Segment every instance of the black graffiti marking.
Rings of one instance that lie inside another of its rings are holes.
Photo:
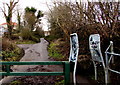
[[[100,54],[98,50],[94,49],[97,55],[100,56]]]
[[[76,38],[75,40],[74,36],[71,37],[72,45],[72,51],[74,55],[73,56],[75,57],[72,57],[72,54],[71,57],[70,57],[72,61],[76,60],[77,55],[76,57],[77,53],[77,47]]]

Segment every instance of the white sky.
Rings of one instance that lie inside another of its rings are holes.
[[[46,4],[46,2],[49,6],[53,4],[52,3],[53,1],[57,1],[55,0],[19,0],[18,6],[18,10],[19,9],[22,11],[20,12],[24,14],[24,8],[28,7],[26,6],[30,7],[34,7],[38,10],[40,10],[44,12],[47,12],[49,10]],[[3,13],[2,14],[1,9],[0,10],[0,24],[5,22],[5,19]],[[47,27],[47,23],[46,25],[47,21],[45,17],[44,17],[42,22],[44,26],[43,25],[43,29],[45,29],[46,31]],[[1,8],[3,8],[3,3],[9,3],[10,0],[1,0],[3,1],[0,0],[0,8]],[[17,22],[15,13],[13,16],[13,22]],[[66,1],[70,1],[74,2],[77,1],[81,1],[79,0],[66,0]],[[88,0],[91,1],[99,1],[97,0]],[[80,0],[84,2],[87,0]],[[59,1],[63,1],[65,0],[57,0]],[[110,1],[112,0],[107,0]],[[16,1],[18,0],[14,0]],[[119,0],[115,0],[117,1]]]
[[[26,6],[30,7],[34,7],[38,10],[40,10],[44,12],[48,11],[48,8],[46,4],[47,2],[50,6],[51,2],[52,4],[51,0],[19,0],[19,2],[17,8],[20,9],[21,13],[24,14],[24,8],[28,7]],[[3,14],[0,9],[0,24],[1,24],[5,22],[6,22]],[[43,29],[47,30],[47,23],[46,25],[47,21],[45,17],[43,18],[42,19],[42,24],[44,25],[43,28]],[[3,3],[9,3],[10,0],[1,0],[3,1],[0,0],[0,7],[3,8]],[[16,14],[14,12],[13,16],[12,20],[14,21],[12,22],[17,22],[16,18]],[[14,0],[16,1],[18,0]]]

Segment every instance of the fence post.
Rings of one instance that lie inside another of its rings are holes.
[[[114,42],[110,41],[111,47],[110,49],[111,53],[114,53],[113,47],[113,43]],[[112,65],[114,62],[114,57],[115,56],[111,55],[112,59]]]
[[[70,83],[70,63],[69,62],[65,62],[64,66],[65,64],[64,68],[65,74],[64,78],[65,80],[65,85],[69,85]]]
[[[97,80],[97,67],[95,62],[93,60],[94,68],[95,76],[95,80]]]
[[[105,53],[106,59],[106,67],[104,68],[105,74],[105,84],[108,85],[108,83],[110,83],[109,79],[109,75],[108,64],[108,59],[109,61],[107,53]]]
[[[10,66],[8,65],[6,65],[6,70],[9,75],[10,72]]]

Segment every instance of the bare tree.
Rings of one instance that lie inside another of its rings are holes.
[[[50,15],[52,19],[53,17],[56,23],[59,27],[58,28],[62,29],[66,36],[69,38],[69,34],[75,32],[83,32],[84,29],[85,34],[92,33],[98,33],[107,38],[109,38],[113,36],[119,36],[118,31],[117,21],[118,11],[119,3],[117,2],[93,2],[81,3],[75,2],[77,3],[67,2],[54,2],[54,7],[50,11],[51,14]]]
[[[88,42],[87,42],[90,34],[98,33],[102,36],[101,41],[106,40],[114,40],[115,37],[120,37],[119,22],[117,21],[118,11],[119,3],[117,2],[85,2],[87,3],[78,2],[74,3],[70,2],[54,2],[54,5],[52,9],[50,9],[49,20],[50,24],[50,28],[52,32],[56,33],[63,34],[66,36],[65,38],[69,39],[69,35],[72,33],[77,32],[79,37],[80,44],[83,44],[81,45],[80,46],[80,50],[84,52],[88,53],[89,49],[88,48]],[[53,34],[56,35],[58,34]],[[61,37],[60,35],[59,37]],[[63,33],[60,33],[61,32]]]
[[[20,0],[14,1],[16,0],[10,0],[10,1],[9,5],[8,3],[5,3],[3,6],[3,8],[1,8],[2,11],[6,20],[7,25],[9,33],[9,38],[11,38],[13,26],[14,26],[12,23],[12,17],[13,11],[16,5],[19,1]],[[8,10],[8,12],[6,12],[5,5],[7,6]]]
[[[119,36],[117,32],[117,29],[119,28],[116,27],[117,23],[118,9],[119,3],[117,2],[95,2],[97,3],[88,2],[88,7],[85,11],[84,13],[88,19],[88,23],[91,24],[93,24],[99,27],[97,29],[98,33],[99,33],[104,36],[108,38],[112,38],[112,36]]]
[[[18,32],[20,32],[22,27],[21,22],[22,13],[21,13],[19,9],[17,9],[17,15],[18,27]]]

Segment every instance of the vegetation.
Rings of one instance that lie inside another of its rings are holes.
[[[21,22],[21,15],[19,10],[17,8],[17,16],[18,26],[16,28],[18,29],[13,29],[14,26],[12,20],[13,10],[18,2],[20,1],[18,0],[19,1],[11,0],[10,0],[10,4],[6,3],[4,4],[7,5],[8,9],[8,15],[6,12],[7,8],[5,8],[5,6],[2,8],[1,9],[5,17],[7,25],[8,30],[1,39],[2,39],[2,42],[0,42],[2,46],[0,46],[3,49],[1,50],[0,51],[0,59],[3,61],[18,61],[23,57],[24,53],[23,49],[19,48],[16,44],[32,44],[40,42],[40,38],[44,36],[44,32],[40,26],[41,22],[40,23],[41,19],[39,18],[43,17],[43,14],[39,9],[38,12],[36,11],[38,10],[33,7],[30,8],[28,7],[25,8],[24,19],[23,18],[24,22],[25,23]],[[4,66],[3,65],[3,70],[5,70]],[[37,12],[37,16],[35,13]]]
[[[23,20],[25,21],[21,22],[21,18],[22,20],[21,16],[22,18],[20,11],[21,10],[17,9],[17,18],[18,24],[16,28],[18,29],[13,29],[14,25],[12,21],[13,10],[14,11],[15,11],[14,9],[17,4],[19,1],[20,0],[14,1],[16,0],[10,0],[10,3],[7,3],[3,4],[3,8],[1,8],[1,10],[3,13],[5,17],[7,25],[8,30],[9,31],[5,33],[5,37],[9,38],[10,39],[14,39],[14,37],[18,39],[20,38],[18,37],[23,37],[23,40],[32,40],[36,42],[39,42],[40,41],[39,38],[44,36],[44,32],[41,26],[40,27],[41,21],[40,23],[41,19],[39,19],[45,15],[41,12],[43,11],[38,10],[33,7],[29,8],[31,7],[27,7],[26,6],[25,11]],[[15,34],[21,34],[17,36],[13,36],[15,35],[17,35]],[[26,34],[28,35],[25,35],[25,33],[26,31],[27,32]],[[7,8],[5,6],[6,4]],[[8,12],[6,11],[7,9],[8,11]],[[36,14],[37,12],[37,16]]]
[[[27,26],[30,30],[31,31],[35,29],[35,25],[36,26],[38,27],[37,23],[41,24],[40,23],[41,19],[39,18],[43,17],[43,13],[39,10],[37,14],[37,16],[35,16],[35,14],[37,10],[38,9],[33,8],[35,7],[28,8],[30,7],[26,7],[25,10],[24,18],[25,26]],[[39,29],[40,29],[40,28],[39,27]]]
[[[49,57],[50,56],[56,60],[68,60],[69,53],[70,49],[70,44],[69,42],[70,34],[75,33],[77,33],[79,38],[79,44],[80,48],[78,60],[78,68],[81,69],[82,73],[85,73],[93,79],[93,72],[91,76],[87,73],[91,73],[91,71],[95,71],[93,69],[93,65],[91,61],[91,58],[89,48],[89,44],[88,40],[90,35],[93,34],[100,34],[101,38],[101,42],[102,52],[104,53],[106,49],[108,46],[110,40],[114,41],[114,51],[118,53],[120,53],[120,25],[120,20],[119,22],[117,18],[119,15],[119,2],[89,2],[89,1],[85,3],[79,2],[68,2],[65,0],[65,2],[55,2],[54,1],[52,9],[51,7],[48,16],[48,20],[50,24],[50,36],[45,37],[50,42],[51,42],[48,49],[49,53]],[[4,14],[6,21],[8,24],[8,28],[9,32],[8,34],[10,39],[20,39],[19,37],[22,37],[21,38],[20,42],[16,42],[17,44],[22,42],[23,43],[29,43],[40,42],[40,37],[44,37],[44,32],[40,26],[41,22],[41,17],[45,16],[44,15],[41,11],[33,7],[26,7],[25,10],[24,17],[23,21],[24,20],[23,24],[21,24],[21,16],[18,11],[18,14],[17,12],[18,22],[18,29],[19,30],[15,31],[12,30],[13,26],[11,23],[12,22],[12,18],[13,10],[18,2],[19,1],[15,2],[14,0],[10,0],[10,4],[8,6],[7,2],[6,4],[8,8],[8,14],[6,14],[5,9],[1,9]],[[17,47],[6,39],[3,39],[3,51],[1,52],[3,60],[12,61],[19,60],[20,57],[17,55],[20,55],[22,51],[23,50]],[[116,62],[112,65],[110,66],[112,67],[118,71],[120,71],[120,60],[117,56],[115,59]],[[113,82],[115,81],[119,82],[120,78],[118,75],[111,73],[111,79]],[[98,80],[101,82],[105,82],[103,80],[103,76],[100,75],[104,75],[103,71],[100,67],[98,75],[102,77]],[[62,81],[57,84],[61,84],[65,81]],[[17,82],[12,82],[15,83],[19,83]],[[13,36],[10,35],[13,34]]]
[[[55,85],[64,85],[64,80],[60,80],[62,81],[55,83]]]
[[[24,53],[23,49],[22,49],[18,47],[14,44],[9,41],[8,39],[4,38],[2,40],[2,49],[1,56],[2,54],[1,58],[2,57],[1,59],[4,61],[19,61],[24,54]]]
[[[3,13],[6,20],[7,25],[8,29],[8,37],[11,38],[12,32],[12,30],[14,26],[12,23],[12,18],[13,12],[15,7],[19,1],[19,0],[18,1],[12,0],[9,1],[11,2],[8,4],[9,3],[5,3],[4,7],[2,8],[1,9]],[[5,5],[7,6],[8,12],[6,12]]]
[[[48,48],[49,56],[55,59],[55,60],[59,60],[62,59],[63,61],[64,57],[61,53],[61,51],[59,47],[58,47],[61,43],[58,39],[56,42],[52,42],[49,46]]]
[[[15,80],[17,81],[13,81],[9,84],[12,85],[21,85],[22,83],[23,82],[19,81]]]
[[[25,41],[16,40],[15,43],[18,44],[34,44],[37,43],[31,40],[23,40]]]
[[[90,59],[91,59],[90,55],[89,46],[89,42],[88,42],[90,34],[100,34],[101,38],[101,43],[103,55],[105,51],[109,44],[110,39],[111,40],[116,43],[114,43],[115,52],[116,52],[120,53],[120,48],[119,50],[120,44],[119,46],[120,38],[120,32],[119,34],[120,28],[119,30],[120,23],[117,18],[119,14],[119,3],[117,2],[88,2],[84,3],[80,2],[81,3],[77,2],[74,3],[65,1],[66,2],[58,2],[60,1],[52,3],[55,5],[50,10],[48,19],[50,24],[51,35],[56,35],[55,37],[59,38],[63,38],[64,42],[67,42],[62,46],[67,45],[68,48],[61,47],[60,50],[64,50],[62,54],[66,54],[66,49],[69,53],[69,40],[70,34],[76,32],[78,35],[79,39],[79,43],[80,49],[79,53],[79,57],[78,61],[80,61],[78,65],[82,67],[87,70],[92,70],[92,67],[90,67],[94,65],[89,63],[91,63]],[[116,63],[115,66],[119,68],[120,64]],[[116,60],[116,62],[120,62],[120,61],[117,57]],[[81,58],[81,56],[85,56],[83,55],[87,56]],[[115,79],[118,80],[118,78]],[[64,56],[67,57],[69,56]],[[118,71],[118,68],[117,69]]]
[[[28,29],[26,28],[21,31],[21,36],[23,40],[31,40],[35,42],[40,42],[40,38],[39,40],[40,35],[36,34],[38,35],[36,37],[33,33],[35,32],[32,32]]]
[[[25,8],[24,21],[24,25],[23,25],[21,30],[20,31],[20,36],[21,36],[23,40],[31,40],[35,42],[40,42],[40,37],[43,37],[44,35],[44,30],[43,32],[42,27],[41,28],[39,24],[41,24],[40,20],[41,22],[41,19],[39,18],[43,17],[43,14],[39,9],[38,12],[37,11],[38,10],[33,7],[30,8],[28,7]],[[36,16],[35,14],[37,12],[37,14]],[[19,17],[18,19],[20,19]]]

